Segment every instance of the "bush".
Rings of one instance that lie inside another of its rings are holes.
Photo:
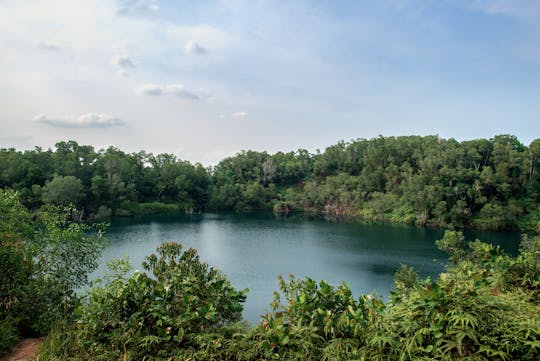
[[[88,302],[79,306],[75,313],[77,345],[70,348],[89,355],[99,355],[103,359],[117,359],[123,356],[132,359],[138,360],[151,357],[164,357],[178,350],[191,348],[196,342],[196,337],[201,334],[210,333],[240,320],[246,291],[236,291],[221,273],[200,261],[196,251],[192,249],[182,252],[181,244],[167,243],[159,247],[156,253],[147,257],[142,267],[152,275],[136,272],[128,278],[129,266],[126,262],[117,262],[112,266],[113,276],[102,286],[93,288],[90,293]]]
[[[273,212],[279,214],[288,214],[292,212],[297,210],[297,206],[294,202],[286,201],[279,201],[274,204],[273,208]]]
[[[169,204],[158,202],[149,202],[147,203],[140,203],[139,205],[138,214],[143,214],[141,215],[148,214],[167,213],[171,213],[183,211],[187,208],[182,204]]]
[[[92,228],[73,220],[78,212],[71,208],[48,207],[33,215],[20,203],[18,193],[2,189],[0,193],[0,295],[0,325],[2,336],[0,340],[0,355],[20,336],[31,335],[45,335],[52,325],[60,320],[70,311],[73,299],[73,289],[84,285],[87,280],[87,274],[97,266],[97,260],[104,245],[99,232],[94,237],[91,233]]]
[[[18,322],[9,316],[5,318],[0,318],[0,355],[1,355],[9,351],[20,339],[19,335],[19,331],[17,326]]]
[[[98,209],[93,218],[97,220],[104,220],[110,218],[112,214],[112,212],[111,208],[108,207],[103,205],[100,205]]]

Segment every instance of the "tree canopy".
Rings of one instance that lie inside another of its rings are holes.
[[[461,141],[431,136],[380,137],[339,142],[320,152],[311,153],[303,149],[292,152],[270,154],[266,152],[242,151],[209,168],[180,159],[171,154],[153,154],[143,151],[129,154],[113,147],[96,151],[92,146],[80,145],[73,141],[57,143],[55,151],[36,149],[24,152],[13,149],[0,149],[0,187],[9,187],[19,191],[23,204],[35,209],[44,204],[65,204],[72,202],[85,210],[87,216],[96,217],[179,210],[191,211],[209,209],[247,211],[254,210],[301,211],[366,219],[456,228],[468,227],[495,230],[514,229],[531,230],[540,229],[540,139],[535,139],[528,147],[511,135],[498,135],[492,138]]]

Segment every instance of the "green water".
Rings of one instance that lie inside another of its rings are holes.
[[[203,260],[224,272],[236,288],[250,288],[244,310],[244,317],[251,322],[258,322],[260,315],[268,311],[273,292],[278,289],[277,281],[278,275],[302,277],[308,276],[316,280],[323,279],[337,285],[343,280],[349,284],[355,296],[375,291],[386,297],[391,289],[395,272],[401,263],[413,266],[422,277],[435,276],[443,269],[446,261],[446,256],[435,248],[434,241],[442,237],[442,230],[387,224],[370,224],[354,222],[330,222],[322,219],[299,216],[287,217],[276,216],[271,213],[207,213],[198,215],[163,215],[118,219],[112,222],[107,234],[111,244],[102,257],[100,268],[96,274],[104,273],[104,264],[109,260],[129,256],[135,268],[139,268],[144,257],[154,251],[159,244],[172,240],[197,249]],[[516,251],[519,234],[509,233],[467,232],[467,239],[477,238],[499,244],[512,253]]]

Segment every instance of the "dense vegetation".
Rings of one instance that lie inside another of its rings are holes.
[[[99,229],[82,224],[78,221],[80,217],[75,209],[68,207],[46,207],[32,214],[19,202],[18,195],[12,191],[0,190],[0,356],[16,342],[20,336],[37,335],[46,335],[52,326],[70,314],[75,300],[73,290],[87,283],[87,274],[96,267],[98,258],[104,245]]]
[[[39,360],[227,360],[415,360],[424,359],[455,360],[539,360],[540,351],[540,236],[524,236],[517,257],[506,255],[501,249],[479,241],[466,244],[460,231],[447,231],[437,246],[451,255],[447,270],[435,280],[419,278],[412,268],[404,266],[396,273],[394,290],[387,301],[374,294],[354,298],[346,283],[335,287],[323,281],[317,282],[310,279],[280,279],[280,292],[276,292],[271,311],[252,327],[241,321],[240,317],[247,290],[237,291],[220,272],[200,261],[194,249],[185,250],[176,243],[165,243],[143,263],[144,272],[131,272],[126,260],[111,264],[111,274],[90,289],[88,295],[80,298],[72,290],[85,283],[103,246],[99,231],[94,237],[91,228],[80,223],[80,215],[75,208],[48,206],[32,213],[21,204],[17,193],[7,190],[0,193],[0,353],[5,352],[20,336],[48,334],[39,354]]]
[[[323,281],[280,279],[281,294],[276,293],[271,312],[263,316],[259,324],[251,328],[237,322],[245,292],[235,291],[221,274],[200,261],[192,249],[182,253],[179,245],[172,243],[165,244],[158,248],[158,255],[148,256],[144,268],[154,276],[136,272],[129,275],[124,262],[113,266],[114,274],[106,283],[92,290],[87,300],[78,306],[74,313],[54,330],[42,347],[40,359],[47,360],[338,360],[539,360],[540,353],[540,238],[524,238],[520,254],[514,258],[504,254],[499,248],[477,241],[469,244],[466,251],[462,233],[448,230],[438,247],[451,253],[447,271],[436,280],[420,280],[413,270],[403,265],[396,275],[394,291],[386,303],[377,295],[363,295],[356,299],[345,284],[335,287]]]
[[[112,215],[128,215],[180,210],[218,209],[223,210],[273,210],[277,212],[304,211],[341,216],[350,216],[370,220],[387,220],[395,222],[456,228],[470,227],[494,230],[511,229],[540,230],[540,138],[525,146],[511,135],[500,135],[490,139],[480,139],[460,142],[435,136],[382,137],[341,142],[313,155],[303,149],[295,152],[270,154],[266,152],[244,151],[223,160],[212,168],[180,160],[169,154],[152,155],[143,151],[129,154],[112,147],[97,152],[90,146],[82,146],[73,141],[57,143],[54,151],[37,148],[30,151],[0,150],[0,188],[9,187],[19,191],[24,205],[37,209],[43,204],[63,205],[72,203],[84,210],[86,218],[100,218]]]

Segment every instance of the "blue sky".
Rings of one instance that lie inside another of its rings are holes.
[[[49,147],[58,141],[72,139],[98,148],[113,145],[127,151],[172,152],[181,158],[211,164],[242,149],[269,150],[321,149],[338,141],[387,135],[437,134],[462,140],[507,133],[516,135],[525,144],[540,137],[540,0],[268,1],[60,0],[0,0],[0,147],[31,148],[35,145]]]

